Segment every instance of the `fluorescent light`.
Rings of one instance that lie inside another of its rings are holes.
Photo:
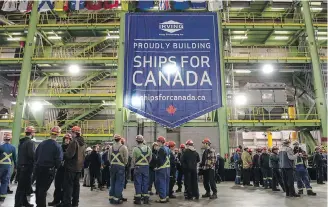
[[[262,71],[267,74],[272,73],[274,69],[272,65],[271,64],[267,64],[263,66]]]
[[[279,11],[280,10],[285,10],[287,8],[278,8],[272,7],[271,10]]]
[[[20,37],[16,37],[14,38],[7,38],[8,41],[18,41],[22,39]]]
[[[45,32],[48,34],[55,34],[55,32],[51,31],[49,32]]]
[[[328,38],[328,37],[321,36],[316,38],[319,40],[327,40]]]
[[[315,6],[321,6],[321,2],[310,2],[310,5]]]
[[[118,33],[120,32],[118,31],[109,31],[109,33],[119,34]]]
[[[237,105],[245,105],[247,103],[247,99],[245,95],[241,94],[240,94],[234,97],[234,103]]]
[[[43,106],[43,104],[41,102],[37,101],[33,102],[30,104],[30,106],[33,112],[34,110],[34,112],[42,110]]]
[[[230,10],[243,10],[245,8],[243,7],[231,7]]]
[[[278,34],[289,34],[291,32],[287,31],[276,31],[273,33]]]
[[[233,34],[245,34],[246,31],[232,31]]]
[[[121,38],[117,35],[112,35],[114,36],[111,35],[109,36],[107,36],[106,39],[118,39]]]
[[[49,36],[48,39],[55,40],[59,40],[63,37],[57,36]]]
[[[277,36],[273,38],[276,40],[288,40],[289,38],[289,36]]]
[[[233,71],[236,73],[246,73],[244,74],[248,73],[252,73],[251,72],[250,70],[244,70],[240,69],[238,70],[238,69]]]
[[[12,35],[19,35],[23,34],[19,32],[16,32],[12,33]]]
[[[242,35],[238,36],[232,36],[232,39],[247,39],[249,37],[245,36],[240,36]]]
[[[76,74],[80,72],[80,67],[77,65],[70,65],[68,69],[71,74]]]
[[[17,103],[15,102],[11,102],[11,104],[15,105]]]
[[[323,9],[324,8],[314,7],[312,8],[310,8],[310,10],[315,11],[322,11]]]
[[[317,35],[327,35],[327,32],[317,32]]]

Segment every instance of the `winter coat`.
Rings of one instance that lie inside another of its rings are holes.
[[[79,137],[81,136],[74,138],[70,143],[65,153],[64,154],[65,163],[64,164],[65,169],[66,169],[71,172],[81,172],[84,166],[85,152],[85,145],[83,137]]]

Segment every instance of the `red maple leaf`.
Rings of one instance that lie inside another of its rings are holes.
[[[176,108],[172,105],[170,105],[166,110],[170,115],[174,115],[175,111],[176,113],[177,108]]]

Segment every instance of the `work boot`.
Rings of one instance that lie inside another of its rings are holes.
[[[169,196],[169,198],[174,199],[176,198],[176,196],[172,194]]]
[[[48,206],[56,206],[60,204],[59,202],[53,201],[52,202],[48,202]]]
[[[141,205],[141,198],[139,197],[134,197],[134,204]]]
[[[167,203],[166,197],[165,199],[161,199],[154,201],[157,203]]]
[[[300,197],[300,195],[296,194],[292,195],[290,196],[292,197]]]
[[[182,192],[182,189],[180,188],[179,187],[176,191],[176,193],[178,193]]]
[[[120,200],[124,201],[122,202],[127,202],[127,198],[122,197]]]
[[[207,194],[202,195],[202,198],[209,198],[211,196],[209,192],[205,193]]]
[[[259,184],[255,184],[254,187],[260,187]]]
[[[320,182],[317,184],[322,184],[320,185],[326,184],[324,182]]]
[[[13,190],[12,192],[8,186],[7,190],[7,194],[13,194]]]
[[[217,194],[216,193],[212,193],[214,194],[210,196],[210,199],[217,199]]]
[[[301,190],[298,190],[298,195],[303,195],[303,189],[299,189]]]
[[[276,192],[280,191],[280,189],[274,188],[276,189],[273,189],[271,190]]]
[[[34,207],[34,205],[29,203],[27,203],[23,205],[25,206],[23,207]]]
[[[167,202],[169,202],[169,196],[167,196],[166,199]]]
[[[150,191],[147,193],[151,196],[155,194],[151,191]]]
[[[143,204],[149,204],[149,197],[144,197],[143,200]]]
[[[307,191],[307,195],[310,196],[316,196],[317,194],[312,191],[314,190],[310,189],[308,190]]]
[[[5,198],[4,197],[0,197],[0,202],[4,202],[5,200]]]

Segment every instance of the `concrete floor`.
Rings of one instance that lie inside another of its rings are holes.
[[[246,187],[246,188],[234,186],[233,182],[225,182],[227,183],[218,184],[218,199],[216,200],[201,199],[198,201],[185,201],[182,194],[177,194],[178,198],[170,201],[170,203],[164,204],[157,204],[152,201],[151,205],[157,205],[165,207],[179,207],[183,206],[186,207],[201,207],[205,206],[210,207],[216,207],[219,205],[225,207],[269,207],[309,207],[307,206],[323,207],[327,207],[327,185],[318,185],[313,183],[313,188],[317,195],[316,197],[309,197],[305,195],[300,198],[285,198],[285,195],[281,192],[272,192],[271,190],[257,189],[253,187]],[[107,199],[108,197],[107,191],[99,192],[101,191],[95,191],[91,192],[89,188],[81,187],[80,203],[80,207],[105,207],[110,205]],[[121,207],[129,207],[134,206],[133,201],[134,189],[133,184],[129,183],[127,188],[124,192],[124,196],[128,198],[128,202],[124,203]],[[0,204],[1,207],[14,207],[14,195],[8,195],[5,202]],[[47,202],[52,201],[53,186],[48,192]],[[35,200],[35,196],[34,195],[29,199],[32,204]],[[199,184],[201,193],[204,193],[204,189],[202,188],[202,184]],[[16,185],[11,185],[12,190],[15,190]],[[151,197],[152,200],[157,199],[156,195]]]

